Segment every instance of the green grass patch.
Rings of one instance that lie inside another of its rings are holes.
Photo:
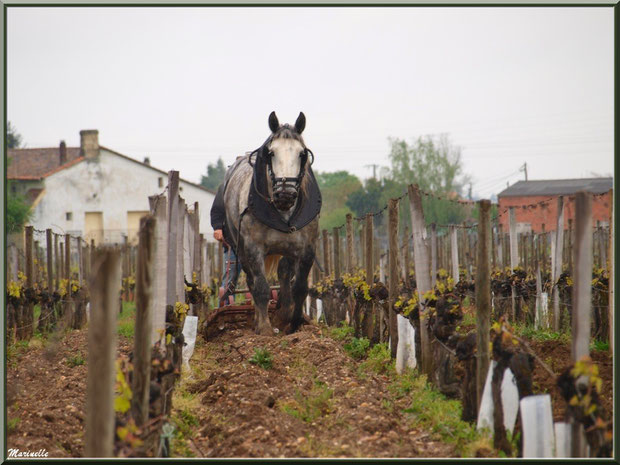
[[[366,357],[370,344],[369,339],[365,338],[357,338],[353,337],[350,342],[345,343],[343,346],[345,350],[352,358],[356,360],[360,360]]]
[[[355,331],[353,327],[348,325],[345,321],[342,321],[339,327],[328,327],[328,333],[329,337],[338,341],[346,341],[350,340],[353,336]]]
[[[609,351],[609,342],[600,340],[594,340],[590,345],[590,350],[593,351]]]
[[[14,418],[8,418],[7,423],[7,433],[10,434],[14,433],[16,431],[20,421],[20,419],[16,417]]]
[[[66,364],[70,367],[74,367],[78,366],[83,365],[85,364],[85,360],[82,354],[80,353],[79,353],[75,355],[66,359]]]
[[[6,357],[7,365],[13,368],[15,368],[19,359],[22,354],[28,350],[29,345],[29,341],[21,340],[23,341],[18,341],[13,344],[7,345],[6,350]]]
[[[535,329],[534,327],[516,323],[513,327],[516,335],[520,337],[540,342],[549,341],[555,341],[567,344],[571,342],[571,336],[570,332],[561,332],[553,331],[552,329],[544,328]]]
[[[309,393],[302,393],[298,390],[295,394],[294,400],[286,403],[281,406],[281,410],[286,413],[307,423],[311,423],[318,418],[327,414],[331,411],[331,402],[333,391],[323,382],[315,380]]]
[[[347,341],[347,329],[340,328],[329,330],[328,335],[344,342],[343,346],[347,352],[357,363],[357,377],[362,381],[371,373],[386,375],[389,380],[385,396],[381,401],[381,407],[391,413],[405,403],[404,413],[406,413],[405,419],[411,428],[418,428],[431,432],[438,440],[454,445],[456,454],[462,457],[473,457],[479,449],[489,454],[493,455],[492,439],[486,433],[476,431],[476,425],[461,420],[462,412],[462,405],[460,401],[447,398],[428,382],[425,375],[420,375],[417,370],[407,370],[401,374],[396,373],[389,345],[385,343],[374,345],[371,349],[369,340],[365,338],[360,339],[352,337]],[[286,404],[282,409],[288,413],[308,421],[312,416],[307,414],[301,406],[317,395],[313,394],[302,400],[296,396],[295,403]],[[333,334],[335,330],[343,332]]]
[[[273,361],[272,354],[265,348],[255,348],[254,354],[249,360],[250,363],[257,365],[266,370],[272,368]]]
[[[403,411],[411,415],[412,424],[438,434],[443,442],[455,444],[457,453],[462,456],[470,456],[473,452],[471,445],[480,442],[481,437],[474,425],[461,420],[462,406],[458,400],[448,399],[428,383],[425,375],[416,376],[414,372],[409,372],[396,376],[401,379],[399,389],[406,386],[411,404]]]
[[[386,374],[392,372],[394,368],[394,364],[391,357],[391,352],[387,343],[381,343],[373,346],[368,352],[367,359],[360,364],[358,369],[364,373],[370,371],[379,374]]]
[[[126,338],[130,339],[134,338],[135,316],[136,307],[134,302],[122,301],[122,310],[118,318],[118,322],[117,326],[118,330],[118,334]]]

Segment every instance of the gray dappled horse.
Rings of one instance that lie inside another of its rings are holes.
[[[314,260],[321,200],[319,189],[311,169],[310,155],[314,158],[312,153],[305,145],[301,135],[305,127],[305,115],[300,113],[294,125],[280,125],[274,111],[268,118],[271,134],[260,148],[249,154],[238,158],[226,173],[224,199],[226,214],[226,241],[233,246],[247,276],[247,282],[255,303],[255,330],[257,334],[274,335],[267,309],[270,297],[270,290],[267,279],[270,269],[276,266],[280,284],[279,307],[276,316],[286,333],[294,332],[303,321],[302,307],[308,293],[308,275]]]

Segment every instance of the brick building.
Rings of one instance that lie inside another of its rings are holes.
[[[587,178],[585,179],[576,179],[520,181],[507,188],[498,194],[498,210],[499,222],[504,231],[508,231],[509,219],[508,207],[515,207],[515,214],[518,232],[541,232],[544,224],[545,231],[551,231],[556,229],[558,200],[559,195],[564,197],[564,228],[568,229],[568,219],[574,220],[575,204],[573,195],[580,191],[587,191],[593,193],[593,225],[608,226],[610,218],[610,203],[613,186],[613,178]]]

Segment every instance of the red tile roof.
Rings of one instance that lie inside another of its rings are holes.
[[[8,154],[7,179],[34,180],[41,179],[82,160],[79,147],[66,147],[66,162],[60,165],[60,151],[59,147],[53,147],[51,148],[9,149]]]

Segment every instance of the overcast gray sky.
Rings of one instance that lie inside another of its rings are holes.
[[[308,117],[304,139],[316,156],[315,171],[347,170],[363,178],[372,175],[371,163],[388,166],[389,136],[411,140],[419,135],[448,133],[453,144],[461,147],[464,170],[474,180],[473,192],[486,198],[525,176],[518,169],[526,161],[529,179],[588,177],[613,174],[613,9],[588,7],[521,8],[420,8],[99,8],[81,8],[10,8],[7,13],[8,117],[30,147],[56,146],[62,138],[70,146],[78,146],[80,129],[99,129],[100,144],[141,160],[147,155],[157,168],[179,170],[182,177],[195,182],[220,155],[228,165],[239,155],[260,145],[268,135],[267,116],[274,109],[281,121],[293,123],[300,110]]]

